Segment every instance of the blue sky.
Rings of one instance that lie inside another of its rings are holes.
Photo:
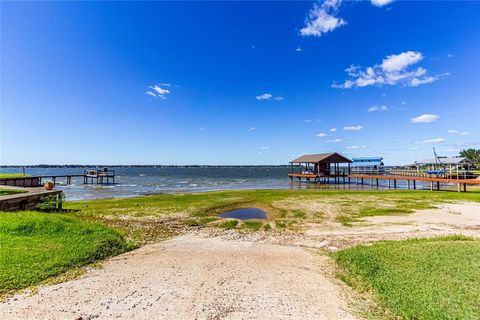
[[[432,147],[441,155],[456,155],[460,149],[480,146],[480,2],[409,2],[384,0],[352,2],[330,0],[325,2],[91,2],[1,2],[1,164],[75,163],[142,164],[284,164],[299,154],[337,151],[350,156],[383,156],[387,164],[401,164],[433,156]]]

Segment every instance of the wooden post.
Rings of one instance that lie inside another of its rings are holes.
[[[457,188],[458,186],[457,190],[458,188],[458,192],[461,192],[461,183],[457,183]]]
[[[466,183],[463,184],[463,188],[464,190],[462,191],[466,192],[467,191],[466,187]]]
[[[407,189],[410,190],[410,180],[407,180]]]
[[[392,180],[394,181],[394,189],[396,189],[396,179]]]
[[[433,181],[430,181],[430,190],[433,191]]]
[[[413,188],[415,191],[416,187],[416,180],[413,180]]]
[[[440,190],[440,183],[441,182],[437,181],[437,190]]]
[[[388,182],[388,189],[392,188],[391,187],[391,180],[389,177]]]
[[[376,178],[376,186],[378,189],[379,185],[379,180],[380,179]]]

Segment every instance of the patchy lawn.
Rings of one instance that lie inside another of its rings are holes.
[[[363,245],[342,250],[334,254],[335,259],[342,269],[340,276],[347,284],[363,292],[368,292],[380,305],[379,313],[407,319],[478,319],[480,315],[480,239],[474,239],[461,236],[452,236],[448,237],[379,242],[372,245]]]
[[[72,268],[79,267],[107,257],[121,253],[132,247],[126,242],[121,234],[109,227],[97,224],[85,222],[77,218],[59,214],[48,214],[26,211],[10,213],[0,211],[0,296],[12,291],[33,285],[52,276],[58,275]]]

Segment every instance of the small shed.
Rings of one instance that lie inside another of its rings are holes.
[[[311,179],[312,178],[316,179],[322,177],[327,177],[344,176],[350,174],[350,166],[351,160],[337,152],[330,152],[332,153],[310,154],[300,156],[300,157],[289,162],[291,166],[291,172],[288,177],[293,178],[294,177]],[[295,173],[295,169],[298,165],[298,173]],[[340,166],[340,164],[347,164],[347,166]]]

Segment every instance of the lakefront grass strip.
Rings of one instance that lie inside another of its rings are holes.
[[[110,224],[115,221],[114,226],[123,229],[128,233],[143,226],[139,221],[146,218],[150,220],[169,218],[169,219],[184,219],[184,224],[192,226],[204,226],[216,224],[215,219],[222,212],[239,208],[252,207],[258,207],[266,211],[268,215],[268,221],[272,221],[275,228],[286,230],[291,230],[299,227],[305,223],[320,223],[324,217],[323,206],[328,206],[336,210],[336,220],[346,226],[350,226],[368,216],[400,214],[407,214],[419,209],[432,208],[444,202],[455,201],[473,201],[480,202],[480,192],[459,193],[453,192],[446,192],[386,190],[373,191],[319,190],[240,190],[236,191],[221,191],[202,193],[180,194],[165,194],[141,197],[118,199],[106,199],[85,201],[67,202],[64,207],[73,211],[74,214],[84,219]],[[311,209],[307,208],[310,203],[317,204],[316,208]],[[136,222],[127,227],[131,221]],[[237,226],[229,226],[234,228],[241,227]]]
[[[14,173],[1,173],[0,175],[0,179],[13,178],[19,178],[32,176],[28,174]]]
[[[14,194],[23,193],[27,192],[25,191],[16,189],[12,189],[0,188],[0,196]]]
[[[58,275],[70,269],[82,266],[104,258],[124,252],[134,247],[125,241],[123,235],[109,227],[103,225],[85,222],[77,218],[61,214],[49,214],[25,211],[12,213],[0,212],[0,296],[12,291],[27,287],[38,283],[50,277]]]
[[[394,315],[404,319],[478,319],[480,315],[480,243],[480,239],[467,238],[461,235],[437,238],[379,242],[372,245],[362,245],[342,250],[334,254],[335,259],[342,269],[340,276],[346,283],[363,292],[373,292],[373,296],[385,310],[391,311]]]

